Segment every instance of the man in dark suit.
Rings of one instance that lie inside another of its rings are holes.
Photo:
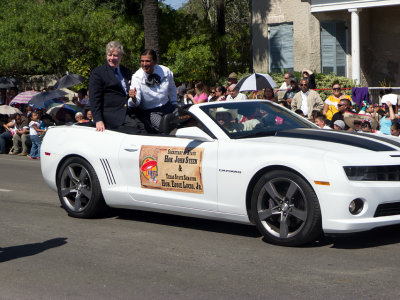
[[[132,75],[131,71],[120,64],[123,54],[123,47],[118,41],[110,41],[106,47],[106,56],[107,62],[103,65],[96,68],[91,72],[89,85],[90,97],[90,105],[97,131],[102,131],[109,129],[121,131],[129,133],[140,133],[144,132],[144,128],[143,123],[138,120],[133,113],[128,110],[127,103],[130,80]]]

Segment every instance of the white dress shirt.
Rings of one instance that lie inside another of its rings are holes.
[[[172,104],[177,104],[177,90],[174,81],[173,74],[170,69],[164,66],[160,65],[155,65],[153,73],[159,75],[161,79],[160,84],[152,87],[146,85],[146,80],[149,75],[140,68],[132,77],[130,89],[136,88],[136,102],[134,105],[132,101],[129,101],[129,106],[140,106],[140,108],[147,110],[162,106],[166,104],[170,100]]]

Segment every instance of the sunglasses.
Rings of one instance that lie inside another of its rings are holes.
[[[216,91],[212,91],[210,92],[211,94],[216,93]]]
[[[333,88],[331,89],[335,91],[336,90],[337,91],[342,89],[340,88]]]
[[[308,84],[301,84],[298,86],[308,86]]]
[[[338,107],[347,106],[344,104],[338,104]]]

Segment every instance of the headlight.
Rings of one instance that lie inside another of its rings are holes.
[[[400,181],[400,165],[393,165],[391,166],[344,166],[344,170],[349,180],[356,181]]]

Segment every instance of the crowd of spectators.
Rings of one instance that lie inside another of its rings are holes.
[[[88,94],[85,89],[81,89],[72,100],[67,98],[55,99],[55,104],[60,104],[67,103],[76,105],[74,109],[61,109],[58,114],[49,115],[46,108],[25,104],[18,104],[14,105],[23,113],[17,113],[12,115],[0,114],[0,154],[7,154],[12,155],[25,156],[31,159],[40,159],[40,145],[48,127],[58,125],[68,125],[78,123],[93,122],[92,114],[90,108]],[[4,105],[9,104],[18,93],[17,88],[11,88],[8,90],[4,89],[0,89],[0,102]],[[25,90],[32,90],[29,86]]]
[[[228,86],[216,86],[209,88],[201,82],[196,83],[193,89],[188,89],[184,83],[177,88],[178,101],[185,104],[196,104],[204,102],[231,101],[250,99],[266,99],[279,104],[291,110],[313,122],[322,129],[372,133],[396,136],[400,136],[400,116],[398,112],[398,96],[390,89],[383,90],[380,94],[380,103],[374,104],[363,102],[361,107],[355,104],[350,96],[345,94],[339,82],[332,82],[331,95],[323,100],[317,92],[312,89],[316,87],[314,74],[308,70],[304,70],[300,81],[289,72],[285,74],[283,84],[276,90],[270,88],[250,93],[241,93],[237,87],[237,73],[230,73]],[[20,105],[20,110],[24,113],[12,115],[0,115],[0,154],[5,154],[25,156],[31,159],[40,159],[40,144],[48,126],[90,122],[93,122],[89,99],[89,92],[83,88],[72,101],[80,111],[65,111],[60,117],[58,114],[50,115],[46,113],[46,108],[36,108],[30,105]],[[0,105],[9,104],[18,93],[16,88],[0,89]],[[63,101],[71,103],[70,100],[64,98]]]

